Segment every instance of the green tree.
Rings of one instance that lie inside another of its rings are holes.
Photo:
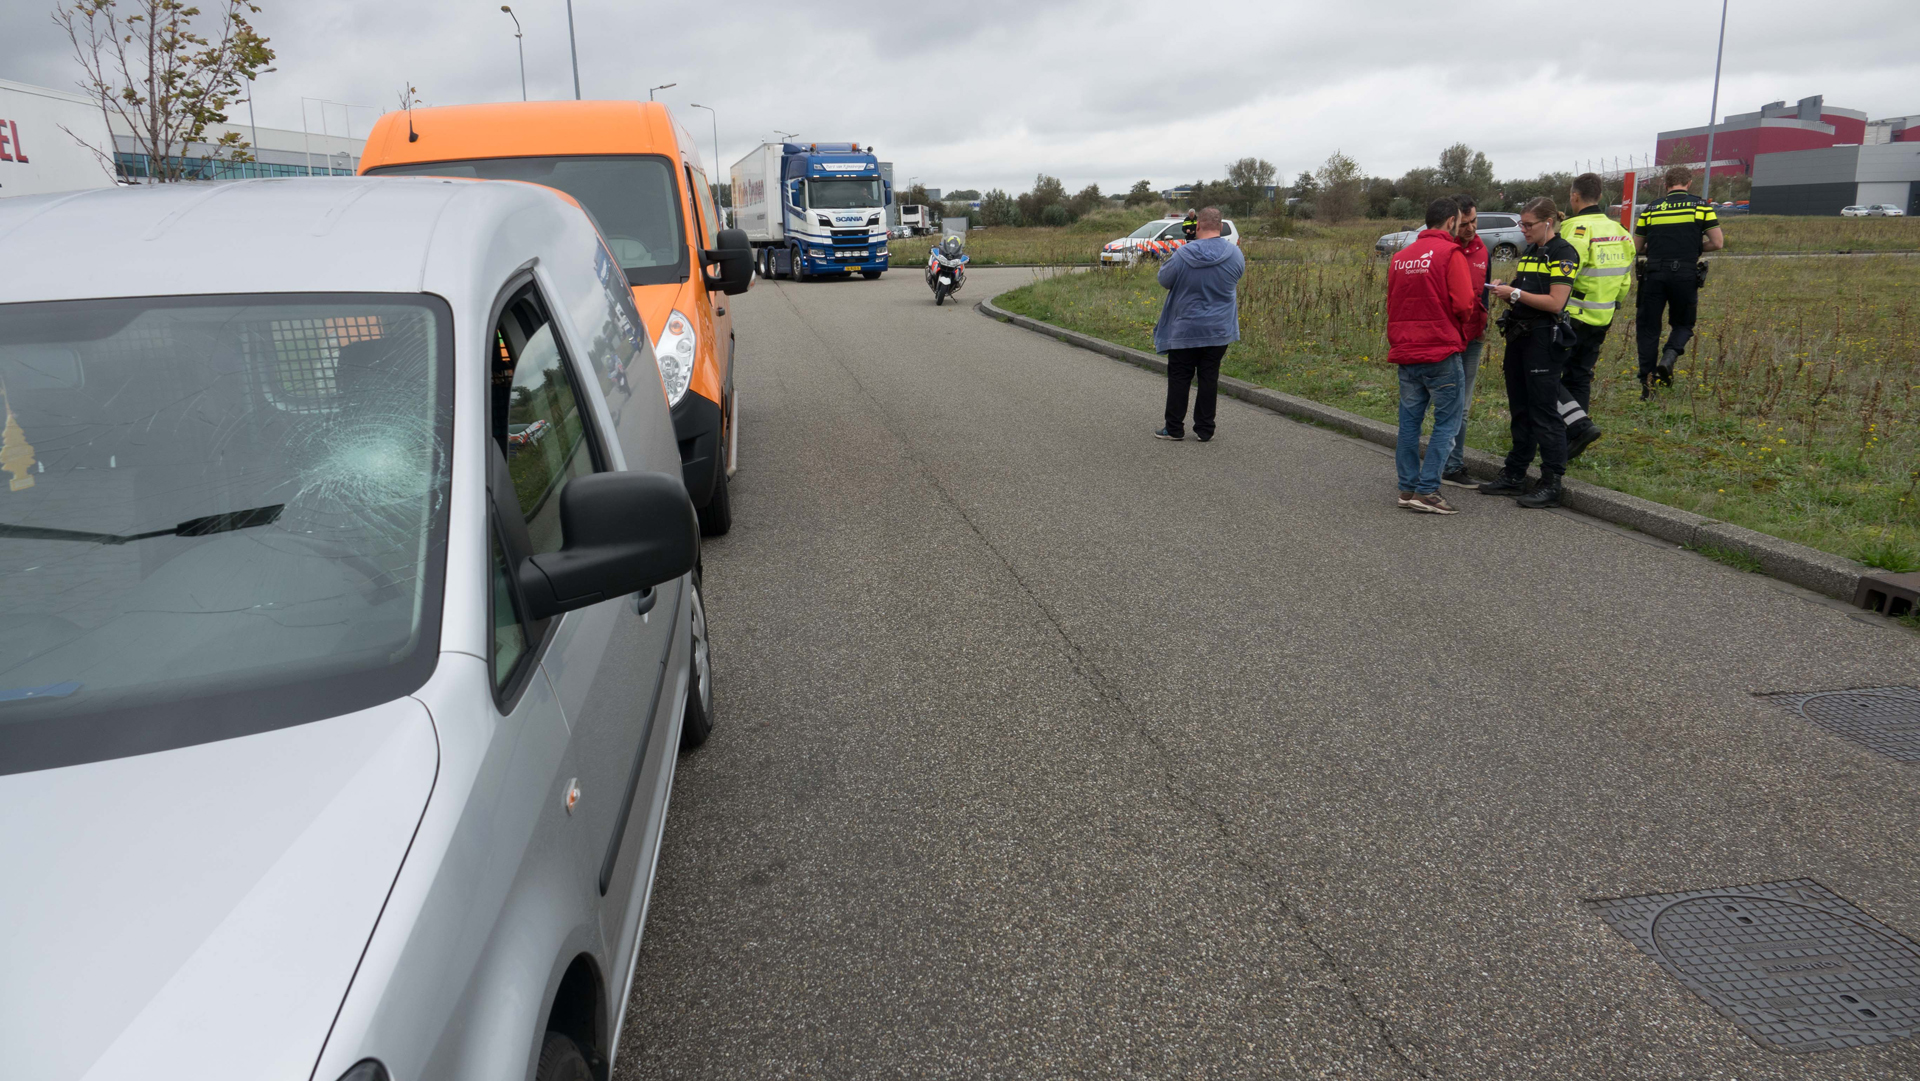
[[[1492,164],[1483,153],[1475,151],[1463,143],[1456,143],[1441,152],[1435,178],[1441,190],[1439,194],[1471,193],[1477,200],[1487,197],[1496,186]]]
[[[1029,223],[1038,223],[1047,207],[1064,203],[1068,197],[1064,185],[1058,178],[1043,174],[1037,174],[1032,189],[1016,198],[1016,202],[1022,218]]]
[[[129,131],[147,162],[151,182],[179,181],[200,173],[205,166],[184,160],[194,144],[202,143],[208,127],[228,120],[226,110],[257,75],[270,71],[275,52],[248,21],[262,9],[248,0],[217,0],[216,14],[202,21],[202,10],[177,0],[74,0],[55,9],[52,20],[67,34],[83,75],[81,84],[109,124]],[[207,146],[202,156],[213,160],[251,161],[250,145],[231,130]],[[88,147],[107,164],[113,162],[113,146]]]
[[[1364,176],[1358,163],[1337,149],[1321,167],[1315,178],[1319,191],[1316,203],[1316,214],[1323,220],[1336,223],[1349,220],[1357,215],[1361,207]]]
[[[1153,189],[1149,181],[1144,178],[1135,182],[1129,190],[1125,198],[1125,206],[1133,207],[1152,203],[1158,199],[1158,194]]]
[[[947,201],[969,202],[983,198],[978,190],[963,189],[946,193],[944,197]]]
[[[1022,224],[1022,216],[1018,203],[1003,190],[995,188],[986,192],[980,199],[981,204],[978,212],[980,223],[987,226],[1016,225]]]
[[[1070,199],[1065,205],[1071,219],[1076,220],[1105,206],[1107,200],[1095,182],[1088,185]]]

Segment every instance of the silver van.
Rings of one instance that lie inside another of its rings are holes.
[[[659,371],[619,269],[588,217],[564,195],[525,183],[344,178],[168,186],[0,201],[0,375],[5,405],[0,521],[0,1077],[27,1079],[547,1079],[608,1076],[644,918],[678,751],[704,740],[714,717],[696,529]]]

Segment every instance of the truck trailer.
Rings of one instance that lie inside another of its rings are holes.
[[[877,279],[888,267],[886,212],[893,196],[872,149],[857,143],[764,143],[730,167],[736,225],[747,233],[763,277],[785,276],[797,281],[813,276],[861,274],[867,280]]]
[[[931,207],[924,205],[909,205],[903,204],[900,208],[900,225],[914,236],[928,235],[934,230],[935,222]]]

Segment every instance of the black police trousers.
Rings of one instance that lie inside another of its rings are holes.
[[[1568,347],[1552,343],[1552,323],[1542,323],[1516,330],[1507,340],[1503,368],[1509,406],[1512,447],[1505,461],[1505,473],[1514,478],[1523,477],[1537,454],[1540,459],[1542,478],[1563,476],[1567,466],[1567,433],[1558,408]]]
[[[1563,393],[1556,407],[1566,427],[1576,427],[1589,418],[1591,391],[1598,360],[1611,324],[1595,326],[1574,319],[1571,323],[1574,333],[1574,342],[1567,356],[1561,378]]]
[[[1193,405],[1193,431],[1202,440],[1210,439],[1215,429],[1219,370],[1227,345],[1168,350],[1168,378],[1165,414],[1166,428],[1170,435],[1183,436],[1189,384],[1197,384]]]
[[[1658,270],[1648,273],[1638,284],[1636,326],[1640,378],[1644,381],[1654,370],[1661,353],[1660,340],[1663,311],[1668,315],[1672,330],[1665,347],[1677,353],[1682,352],[1692,335],[1697,315],[1698,282],[1694,265],[1688,264],[1681,269]]]

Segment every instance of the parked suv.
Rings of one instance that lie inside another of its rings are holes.
[[[1480,211],[1478,215],[1478,235],[1495,260],[1515,260],[1527,244],[1518,223],[1518,215],[1510,212],[1494,212]],[[1400,251],[1413,242],[1422,229],[1410,229],[1382,235],[1375,243],[1376,254],[1390,254]]]
[[[0,1078],[100,1078],[535,1081],[609,1075],[651,887],[678,750],[704,740],[714,715],[696,527],[659,371],[618,265],[589,218],[561,194],[534,185],[425,179],[260,179],[0,200],[0,374],[7,400],[0,607]]]
[[[737,467],[738,406],[734,380],[734,337],[726,297],[750,286],[752,254],[743,232],[722,229],[711,186],[693,137],[659,103],[623,101],[560,101],[459,106],[388,113],[375,124],[362,158],[361,173],[373,175],[425,175],[515,180],[552,186],[572,196],[598,223],[633,293],[668,387],[688,491],[709,536],[728,532],[732,518],[728,479]],[[723,283],[709,268],[737,263],[744,267]]]

